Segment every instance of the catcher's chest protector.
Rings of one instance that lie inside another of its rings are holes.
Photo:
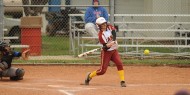
[[[3,61],[7,63],[8,64],[8,68],[12,67],[11,66],[12,61],[13,57],[13,54],[8,52],[2,52],[4,53],[1,59],[1,62],[3,62]]]

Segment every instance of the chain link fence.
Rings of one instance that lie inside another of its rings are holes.
[[[1,24],[1,30],[4,30],[4,34],[1,34],[2,37],[13,37],[9,39],[4,39],[12,45],[26,45],[22,42],[28,42],[31,49],[32,47],[33,56],[31,56],[31,60],[55,60],[67,60],[71,58],[71,60],[78,59],[76,56],[81,53],[92,49],[98,46],[96,38],[92,38],[84,29],[84,14],[87,7],[92,5],[92,0],[83,0],[82,2],[78,0],[3,0],[4,7],[1,6],[0,10],[4,10],[4,18],[2,15],[0,26]],[[119,28],[117,34],[120,46],[119,50],[121,54],[134,57],[144,57],[143,52],[144,49],[149,49],[151,52],[148,57],[157,56],[168,54],[173,57],[174,56],[182,56],[189,57],[190,32],[190,26],[189,28],[190,20],[190,0],[124,0],[101,0],[100,5],[104,6],[107,10],[109,14],[113,14],[114,11],[114,16],[110,16],[110,20],[114,18],[114,25]],[[23,17],[28,17],[24,24],[28,23],[32,23],[32,27],[26,27],[29,30],[24,30],[25,28],[21,27],[22,21],[21,21]],[[31,17],[35,17],[33,16],[41,18],[38,24],[41,27],[33,27],[39,21],[35,21]],[[25,35],[26,39],[22,39],[22,33],[23,31],[32,33],[26,36]],[[23,48],[15,48],[15,50],[23,50]],[[33,35],[36,31],[36,30],[41,33]],[[85,37],[90,37],[91,39],[86,40]],[[100,54],[97,52],[93,54]],[[2,18],[4,21],[3,23]]]

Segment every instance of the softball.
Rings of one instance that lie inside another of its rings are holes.
[[[144,52],[145,55],[149,55],[150,51],[147,49],[145,49]]]

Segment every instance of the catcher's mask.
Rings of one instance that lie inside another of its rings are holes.
[[[5,51],[6,50],[5,47],[9,47],[11,46],[7,43],[3,41],[0,41],[0,51]]]

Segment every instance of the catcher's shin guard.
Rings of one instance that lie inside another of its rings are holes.
[[[1,80],[3,76],[3,71],[8,68],[8,64],[7,63],[3,61],[3,62],[0,63],[0,76]]]
[[[8,68],[8,64],[4,61],[0,63],[0,68],[2,71]]]
[[[0,71],[0,77],[2,80],[3,74],[2,76],[3,73],[4,72]]]
[[[10,80],[22,80],[25,73],[24,69],[20,68],[19,67],[16,71],[16,76],[10,77]]]
[[[25,73],[24,69],[22,68],[18,68],[16,71],[16,75],[20,77],[23,77]]]

